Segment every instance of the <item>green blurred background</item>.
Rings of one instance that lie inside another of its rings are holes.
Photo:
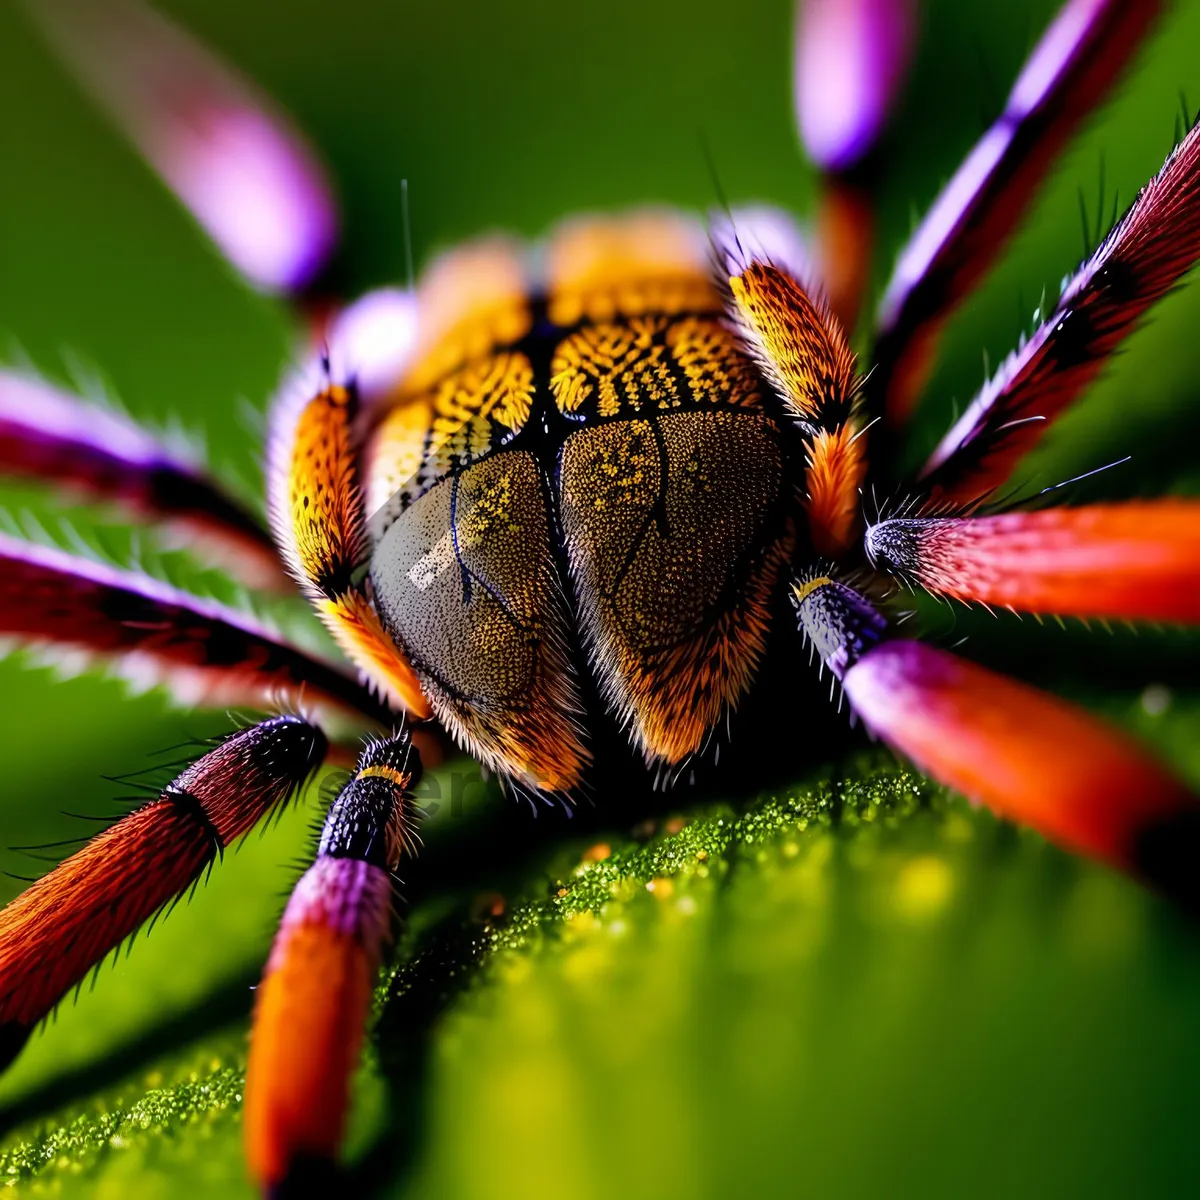
[[[1194,1129],[1200,1090],[1200,940],[1164,905],[1101,869],[1076,862],[867,757],[804,770],[791,790],[696,810],[679,794],[674,821],[586,831],[515,810],[490,859],[476,852],[496,809],[461,763],[438,775],[443,797],[464,785],[476,801],[461,817],[446,804],[427,826],[433,864],[412,887],[413,920],[359,1091],[351,1150],[355,1188],[402,1197],[769,1195],[1177,1195],[1192,1189],[1200,1156]],[[182,0],[162,4],[276,95],[319,144],[340,183],[354,285],[402,278],[401,179],[409,180],[416,256],[494,227],[536,235],[564,213],[654,201],[707,210],[715,199],[702,138],[730,201],[770,201],[805,213],[814,191],[791,124],[791,4],[617,1],[601,5]],[[0,3],[0,356],[80,387],[104,386],[141,418],[203,431],[216,469],[249,497],[260,492],[258,415],[294,343],[287,313],[235,281],[167,192],[66,78],[11,4]],[[316,794],[266,839],[251,838],[200,892],[39,1034],[0,1085],[0,1177],[22,1194],[164,1196],[244,1194],[236,1115],[251,989],[318,803]],[[1100,169],[1125,206],[1167,153],[1182,91],[1200,103],[1200,2],[1178,3],[1111,102],[1073,143],[1010,251],[953,324],[910,450],[919,455],[1009,347],[1081,254],[1080,191],[1094,220]],[[148,765],[164,747],[226,727],[223,715],[185,713],[99,677],[65,681],[19,655],[0,663],[0,844],[7,847],[78,835],[72,812],[109,813],[120,790],[100,778]],[[1089,497],[1200,491],[1199,287],[1165,302],[1090,397],[1055,429],[1027,474],[1042,486],[1133,453],[1084,492]],[[877,291],[904,236],[990,117],[1054,6],[1041,0],[970,5],[925,3],[917,60],[887,147]],[[1177,633],[1063,630],[938,613],[929,618],[939,636],[969,636],[968,651],[1065,691],[1132,728],[1200,784],[1197,640]],[[229,585],[178,555],[147,553],[153,570],[223,596]],[[72,525],[121,559],[131,554],[130,533],[76,508]],[[62,511],[32,489],[4,489],[4,506],[52,525]],[[0,848],[0,867],[27,876],[45,865]],[[601,839],[614,853],[602,867],[582,868],[583,851]],[[297,604],[274,615],[315,638]],[[508,921],[484,917],[494,891],[504,892]]]

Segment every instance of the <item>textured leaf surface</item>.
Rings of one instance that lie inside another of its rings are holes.
[[[735,808],[720,806],[661,819],[654,827],[552,851],[529,885],[506,897],[457,893],[419,905],[396,972],[382,993],[372,1061],[360,1080],[353,1167],[362,1184],[391,1184],[396,1195],[721,1195],[745,1186],[783,1195],[795,1179],[823,1195],[868,1194],[880,1179],[904,1180],[928,1194],[1012,1195],[1035,1163],[1048,1190],[1082,1187],[1097,1195],[1170,1194],[1195,1165],[1189,1114],[1199,1096],[1200,1054],[1191,1019],[1200,998],[1200,952],[1195,935],[1161,904],[1110,873],[1081,864],[934,791],[909,773],[858,761],[848,771],[858,782],[812,783]],[[220,1029],[149,1062],[100,1092],[16,1129],[0,1148],[0,1176],[23,1192],[83,1195],[225,1195],[239,1175],[243,1024]],[[201,965],[178,925],[222,901],[217,885],[101,984],[113,1006],[144,984],[150,947],[185,979]],[[72,1025],[102,998],[94,994],[63,1015]],[[213,983],[205,974],[192,982],[202,996]],[[41,1051],[68,1029],[41,1038]]]

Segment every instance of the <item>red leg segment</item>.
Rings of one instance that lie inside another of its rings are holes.
[[[874,734],[936,779],[1002,815],[1032,827],[1061,846],[1112,863],[1193,906],[1199,899],[1194,858],[1200,847],[1200,803],[1185,786],[1122,733],[1060,699],[917,641],[887,640],[883,621],[862,597],[836,581],[817,578],[795,588],[795,600],[801,629],[842,684],[854,712]]]
[[[416,841],[411,793],[421,767],[405,730],[387,740],[369,743],[360,757],[354,777],[339,794],[326,818],[316,861],[299,882],[288,903],[257,998],[246,1088],[245,1129],[250,1170],[267,1190],[289,1179],[306,1159],[335,1160],[341,1142],[349,1099],[350,1079],[358,1061],[373,988],[392,914],[391,876],[404,850],[413,848]]]
[[[0,913],[0,1067],[16,1054],[31,1029],[114,948],[194,883],[226,848],[292,795],[323,761],[327,743],[320,729],[297,717],[284,715],[231,735],[174,779],[158,798],[120,820],[27,889]]]
[[[1163,6],[1155,0],[1068,0],[1035,48],[1011,92],[1003,113],[984,135],[944,189],[901,254],[880,307],[878,319],[879,341],[870,386],[893,424],[904,420],[925,383],[941,324],[985,272],[1023,216],[1039,183],[1080,120],[1099,102],[1135,52]]]
[[[866,548],[876,565],[940,596],[1038,614],[1189,623],[1200,622],[1200,501],[1167,498],[1159,501],[1058,509],[966,519],[892,519],[873,526],[866,533]]]
[[[1196,801],[1186,787],[1116,729],[1050,695],[919,642],[897,640],[873,648],[846,672],[843,682],[849,702],[870,730],[933,777],[1004,816],[1028,825],[1065,848],[1095,857],[1135,874],[1145,875],[1142,841],[1157,828],[1196,814]]]
[[[941,442],[922,471],[922,481],[937,501],[970,504],[1003,483],[1018,460],[1038,442],[1053,419],[1081,394],[1147,310],[1173,288],[1200,257],[1200,129],[1196,127],[1185,137],[1093,256],[1066,287],[1054,313],[1000,369]]]
[[[73,651],[113,661],[114,667],[140,683],[167,683],[180,698],[193,704],[270,706],[289,694],[360,717],[389,722],[389,710],[337,667],[305,654],[267,631],[246,614],[195,597],[146,577],[0,535],[0,634],[18,637],[23,643],[50,648],[67,656]]]

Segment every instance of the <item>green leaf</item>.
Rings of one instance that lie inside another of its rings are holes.
[[[792,1178],[817,1195],[859,1195],[903,1179],[926,1195],[1012,1195],[1035,1168],[1046,1188],[1104,1195],[1176,1195],[1192,1163],[1192,1112],[1200,1055],[1193,1030],[1200,978],[1194,935],[1166,907],[1106,870],[1076,861],[935,791],[914,775],[864,759],[848,770],[852,782],[815,782],[735,808],[719,805],[660,819],[654,827],[556,849],[511,896],[454,892],[417,905],[395,972],[382,989],[373,1049],[358,1085],[351,1179],[396,1195],[486,1197],[520,1195],[716,1195],[772,1189]],[[13,1181],[17,1196],[40,1186],[62,1195],[236,1195],[242,1176],[238,1120],[244,1053],[240,1020],[10,1134],[0,1149],[0,1178]],[[171,919],[139,952],[176,934]],[[430,839],[454,839],[448,820]]]

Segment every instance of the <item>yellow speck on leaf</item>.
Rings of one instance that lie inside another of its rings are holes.
[[[922,918],[932,915],[944,907],[952,892],[954,884],[952,872],[944,860],[932,855],[925,855],[913,859],[901,871],[897,880],[895,898],[897,907],[903,915],[914,918]]]

